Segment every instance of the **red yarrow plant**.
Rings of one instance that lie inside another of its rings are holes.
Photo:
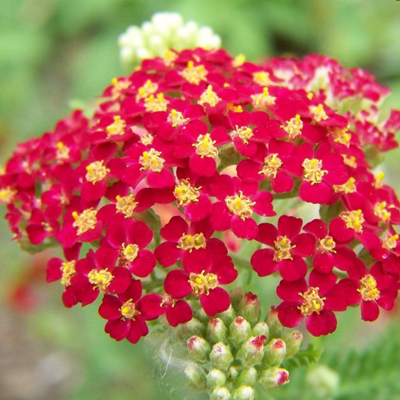
[[[400,257],[398,227],[400,223],[399,201],[393,189],[384,183],[383,174],[374,172],[375,163],[381,153],[396,147],[395,132],[400,129],[400,111],[394,111],[383,121],[379,109],[389,90],[377,83],[373,76],[360,69],[347,70],[328,57],[311,55],[302,59],[274,58],[259,65],[245,61],[243,56],[234,58],[222,50],[197,49],[179,52],[168,51],[165,56],[146,60],[128,77],[117,78],[103,91],[91,118],[78,109],[57,124],[53,131],[19,145],[0,175],[0,201],[6,204],[8,222],[16,240],[26,249],[39,249],[58,244],[64,256],[50,260],[47,271],[47,281],[62,281],[64,306],[87,305],[101,297],[100,315],[108,321],[105,330],[113,339],[134,342],[147,335],[149,321],[164,321],[173,327],[190,322],[194,311],[201,307],[207,317],[217,317],[231,308],[231,299],[224,285],[240,286],[242,270],[252,268],[257,279],[268,280],[268,276],[278,273],[282,279],[277,289],[277,316],[285,327],[296,327],[304,318],[309,332],[316,336],[332,333],[337,327],[336,312],[344,312],[349,307],[361,307],[361,319],[372,321],[378,317],[379,307],[391,310],[399,289]],[[319,217],[300,211],[306,203],[321,211]]]

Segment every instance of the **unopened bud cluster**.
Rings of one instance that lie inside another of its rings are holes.
[[[188,356],[192,363],[185,368],[185,375],[191,387],[209,394],[211,400],[251,400],[255,398],[255,386],[259,385],[267,389],[279,387],[290,382],[289,373],[282,365],[286,359],[294,357],[301,347],[302,335],[299,331],[285,330],[279,322],[276,310],[272,307],[266,318],[262,320],[257,296],[251,293],[243,294],[240,290],[236,290],[230,294],[232,306],[226,311],[213,318],[207,317],[201,309],[195,312],[195,317],[188,323],[181,325],[178,329],[178,334],[182,342],[186,344]]]
[[[141,27],[135,26],[131,26],[119,37],[120,55],[122,62],[127,68],[131,68],[139,64],[143,59],[158,56],[163,56],[165,52],[172,48],[179,51],[185,49],[192,49],[197,47],[201,47],[218,49],[221,44],[221,39],[210,27],[206,26],[199,27],[195,21],[189,21],[185,23],[181,15],[175,12],[161,12],[153,15],[150,21],[144,22]]]

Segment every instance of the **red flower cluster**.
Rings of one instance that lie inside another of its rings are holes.
[[[276,292],[283,301],[278,308],[279,319],[286,327],[296,326],[305,316],[308,329],[313,335],[330,334],[336,327],[335,312],[360,303],[363,320],[377,319],[380,307],[391,309],[399,287],[400,262],[399,237],[394,228],[400,224],[399,202],[393,190],[382,182],[383,175],[375,176],[366,155],[395,147],[394,132],[400,128],[400,113],[394,111],[385,123],[376,126],[377,106],[388,90],[375,82],[372,76],[360,70],[347,71],[331,59],[313,55],[302,60],[274,59],[260,66],[247,62],[240,56],[234,59],[224,51],[197,50],[178,53],[169,51],[165,57],[146,60],[130,77],[115,79],[105,91],[93,116],[87,119],[80,110],[57,124],[54,131],[20,145],[0,175],[0,201],[7,204],[7,218],[16,239],[25,247],[61,244],[65,259],[51,259],[47,272],[48,281],[60,280],[64,288],[63,301],[66,306],[91,304],[101,294],[100,315],[107,320],[106,331],[117,340],[127,339],[135,343],[148,332],[147,322],[165,314],[171,326],[190,321],[193,312],[187,300],[198,299],[206,314],[214,316],[230,307],[229,294],[222,286],[235,282],[238,272],[223,238],[232,233],[244,241],[238,247],[252,253],[251,265],[260,277],[279,271],[282,280]],[[296,198],[320,206],[322,217],[305,224],[298,218],[281,215],[276,227],[267,220],[275,215],[276,199]],[[342,108],[341,104],[350,104],[359,101],[361,113]],[[325,79],[325,87],[314,87],[322,74]]]

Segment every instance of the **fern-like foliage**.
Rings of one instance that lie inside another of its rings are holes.
[[[322,348],[316,348],[312,343],[305,349],[301,350],[293,357],[289,359],[284,362],[283,367],[290,371],[294,368],[303,367],[307,367],[313,364],[318,362],[322,353]]]

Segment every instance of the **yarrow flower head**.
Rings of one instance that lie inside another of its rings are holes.
[[[289,372],[279,366],[284,359],[299,349],[299,333],[282,340],[283,327],[294,328],[304,320],[307,330],[314,336],[330,334],[337,328],[336,313],[358,305],[363,320],[376,320],[380,308],[392,310],[399,286],[400,264],[400,203],[393,189],[384,183],[382,174],[375,175],[370,157],[396,147],[395,133],[400,127],[400,112],[393,111],[386,120],[377,124],[367,115],[375,113],[388,90],[360,70],[348,71],[327,57],[309,56],[302,59],[271,59],[260,66],[246,61],[243,56],[234,58],[222,50],[199,48],[181,51],[169,50],[167,55],[147,59],[130,76],[114,79],[101,95],[101,101],[90,118],[78,109],[56,125],[54,131],[20,145],[0,174],[0,201],[8,208],[6,217],[17,242],[29,250],[60,244],[64,255],[48,262],[47,281],[60,281],[64,306],[87,305],[101,297],[100,314],[106,321],[105,330],[112,338],[136,343],[149,332],[150,325],[177,327],[180,340],[187,340],[188,353],[196,365],[185,373],[193,386],[206,388],[213,398],[252,398],[256,380],[267,389],[289,383]],[[239,271],[252,268],[265,283],[270,275],[277,274],[282,278],[276,290],[281,303],[271,311],[266,322],[261,321],[257,295],[240,293]],[[158,31],[154,44],[173,30],[177,36],[186,32],[178,16],[156,16],[153,22],[142,26],[143,34],[150,35],[165,26],[164,36]],[[320,209],[320,215],[311,217],[301,209],[305,203]],[[363,113],[351,105],[354,98],[364,98]],[[316,86],[322,73],[325,80],[321,88]],[[227,284],[237,288],[229,293]]]

